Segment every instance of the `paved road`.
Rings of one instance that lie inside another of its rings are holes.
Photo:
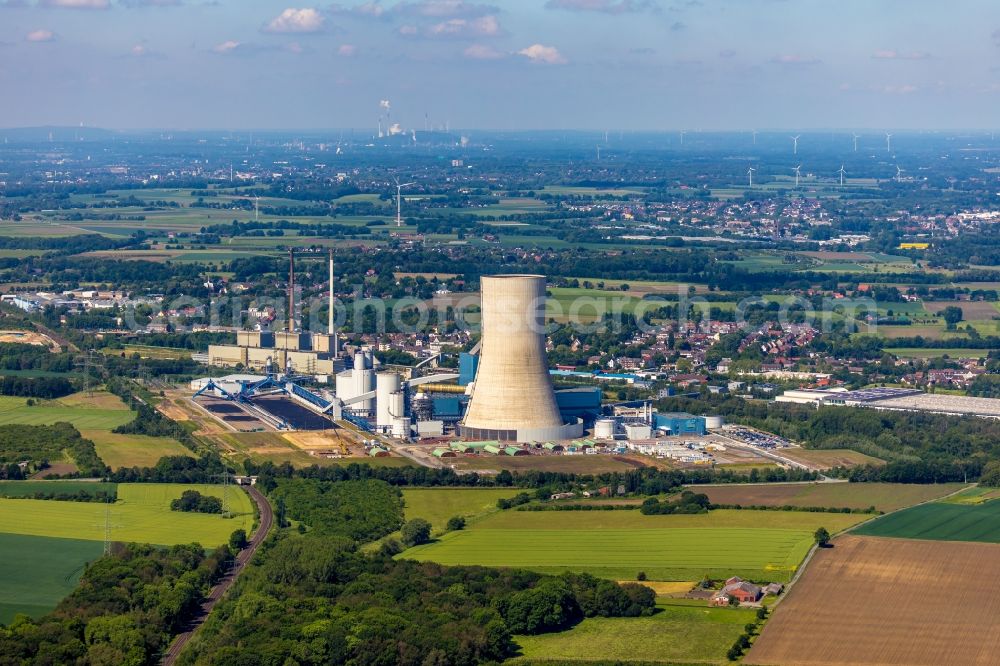
[[[254,555],[270,531],[273,523],[273,511],[265,497],[255,488],[251,487],[247,490],[257,506],[260,516],[260,524],[248,546],[237,555],[235,565],[212,589],[208,597],[204,600],[198,613],[187,625],[184,632],[177,636],[165,654],[161,663],[165,666],[172,666],[195,633],[206,620],[215,606],[231,587],[244,570],[246,565]]]

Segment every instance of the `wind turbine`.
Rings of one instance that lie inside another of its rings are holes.
[[[843,186],[844,184],[844,179],[845,171],[843,163],[838,173],[840,174],[840,185]]]
[[[896,179],[897,183],[901,183],[901,175],[903,171],[897,164],[896,167],[897,172],[896,176]]]
[[[259,202],[260,198],[259,195],[255,195],[255,221],[259,220]]]
[[[794,166],[795,176],[795,187],[798,188],[799,186],[800,172],[801,164],[795,167]]]
[[[885,135],[886,137],[887,153],[891,153],[891,137],[894,135],[890,133],[886,133]]]
[[[797,144],[799,137],[800,139],[800,134],[795,136],[791,137],[793,141],[793,154],[797,155]]]
[[[749,184],[749,188],[752,188],[753,184],[752,179],[752,175],[755,170],[754,168],[750,167],[748,170]]]
[[[680,134],[680,145],[683,146],[684,142],[684,137],[686,133],[686,131],[681,129]]]
[[[402,227],[401,212],[401,192],[404,187],[407,187],[415,184],[414,182],[406,183],[400,183],[398,179],[396,179],[397,195],[397,219],[396,217],[397,228]]]
[[[855,133],[854,135],[853,133],[854,148],[854,152],[856,153],[858,149],[858,144],[857,146],[858,138],[861,136]]]
[[[600,161],[600,154],[601,148],[600,144],[597,144],[596,147],[597,161]]]
[[[757,141],[757,131],[755,130],[751,130],[753,145],[756,145]]]

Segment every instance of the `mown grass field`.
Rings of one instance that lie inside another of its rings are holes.
[[[876,483],[821,483],[817,484],[736,484],[724,486],[699,487],[695,486],[690,489],[708,495],[712,502],[722,504],[781,506],[823,507],[863,509],[873,505],[879,511],[888,512],[943,497],[961,489],[963,484],[935,484],[931,485]]]
[[[117,434],[106,430],[81,430],[82,436],[94,442],[98,456],[113,470],[135,467],[152,467],[164,456],[185,455],[195,457],[194,453],[172,438]]]
[[[848,449],[807,449],[798,447],[783,450],[781,455],[820,469],[827,469],[838,466],[849,467],[871,464],[876,465],[884,464],[884,460]]]
[[[452,565],[476,565],[525,568],[547,573],[582,571],[617,580],[633,579],[643,570],[651,580],[684,581],[701,579],[705,574],[718,579],[736,575],[757,580],[788,581],[813,543],[813,533],[820,525],[835,533],[865,519],[865,515],[722,510],[700,515],[645,516],[636,511],[586,512],[538,512],[504,511],[485,518],[468,529],[443,535],[438,541],[406,550],[403,557]]]
[[[880,518],[858,528],[853,532],[859,535],[917,539],[1000,543],[1000,501],[994,500],[976,504],[963,504],[952,502],[937,502],[914,507]]]
[[[749,609],[709,608],[704,601],[676,599],[660,602],[654,616],[639,618],[589,618],[567,631],[531,636],[517,636],[513,638],[520,648],[519,655],[512,663],[531,663],[563,660],[585,664],[590,659],[607,663],[634,661],[661,663],[726,663],[726,652],[743,630],[746,623],[754,621],[754,611]]]
[[[118,484],[118,502],[111,506],[112,540],[151,543],[165,545],[197,542],[208,548],[227,542],[231,532],[240,527],[251,533],[254,518],[251,501],[243,490],[230,486],[229,499],[236,517],[227,519],[217,515],[187,513],[170,511],[169,504],[172,499],[179,498],[183,490],[191,488],[221,498],[223,491],[222,486],[171,484]],[[103,542],[106,505],[98,503],[67,502],[24,499],[0,499],[0,530],[10,534]]]
[[[134,413],[127,409],[116,396],[111,396],[119,405],[89,404],[78,394],[57,400],[44,401],[31,407],[27,406],[27,399],[6,396],[0,397],[0,425],[13,424],[38,425],[47,425],[59,422],[68,422],[81,430],[109,430],[129,422],[134,418]]]
[[[440,489],[404,489],[405,519],[422,518],[431,523],[435,531],[443,531],[448,520],[454,516],[461,516],[468,519],[495,511],[498,499],[514,497],[520,491],[516,489],[481,489],[444,488]]]
[[[99,541],[52,538],[0,533],[0,561],[4,562],[0,570],[0,624],[8,624],[18,612],[37,617],[51,611],[59,601],[73,590],[79,579],[85,564],[100,557],[103,551],[103,543]]]

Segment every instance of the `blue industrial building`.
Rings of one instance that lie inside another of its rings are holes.
[[[459,376],[458,383],[463,386],[466,386],[474,381],[478,368],[479,360],[479,356],[465,352],[461,352],[459,359]]]
[[[653,415],[653,425],[655,429],[668,431],[670,435],[682,435],[686,434],[695,435],[705,435],[707,431],[706,420],[703,416],[697,416],[687,413],[672,413],[657,413]]]
[[[563,390],[557,390],[555,394],[556,402],[561,415],[565,420],[570,421],[577,418],[581,418],[586,422],[591,422],[601,414],[602,393],[601,389],[596,387],[581,387]]]

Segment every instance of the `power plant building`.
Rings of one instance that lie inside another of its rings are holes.
[[[482,278],[482,345],[469,405],[459,431],[464,439],[527,442],[570,439],[583,435],[583,419],[571,419],[567,424],[560,413],[548,370],[544,336],[545,276],[527,275],[502,275]]]

